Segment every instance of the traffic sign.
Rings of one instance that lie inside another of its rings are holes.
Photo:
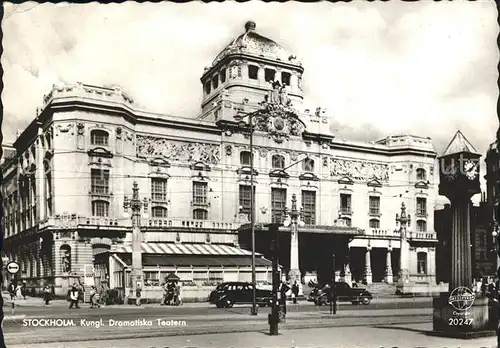
[[[20,268],[18,263],[14,261],[10,262],[9,262],[6,267],[7,271],[11,274],[15,274],[19,272]]]

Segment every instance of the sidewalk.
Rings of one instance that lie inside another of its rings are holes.
[[[377,298],[375,297],[372,301],[373,305],[389,303],[423,303],[427,302],[432,304],[432,297],[400,298],[387,298],[383,297]],[[15,307],[43,307],[44,303],[43,299],[38,297],[27,297],[26,300],[22,299],[15,300]],[[50,300],[50,307],[65,307],[70,305],[66,300],[60,299]],[[193,308],[200,307],[205,307],[209,305],[208,302],[190,302],[182,304],[183,307]],[[12,302],[9,295],[3,294],[4,303],[4,307],[7,307],[11,308]],[[128,305],[125,304],[121,305],[112,305],[113,307],[120,308],[128,308],[137,307],[134,305]],[[140,307],[156,307],[161,305],[158,303],[154,303],[150,304],[145,304]],[[313,303],[305,301],[298,301],[298,305],[313,305]],[[340,306],[350,306],[350,302],[340,302]]]
[[[444,348],[496,348],[496,337],[463,340],[431,336],[427,333],[432,330],[432,323],[414,324],[380,325],[363,327],[361,333],[359,327],[344,327],[285,330],[280,330],[278,336],[269,336],[268,331],[256,332],[247,332],[177,336],[139,338],[141,339],[106,340],[86,342],[78,342],[78,346],[84,348],[96,347],[117,348],[125,348],[148,347],[152,348],[175,347],[220,347],[265,348],[270,347],[293,348],[316,347],[347,348],[378,348],[382,347],[401,348]],[[8,348],[71,348],[75,346],[73,341],[56,343],[30,344],[16,345],[10,344]]]

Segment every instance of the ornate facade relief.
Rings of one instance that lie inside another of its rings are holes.
[[[149,159],[153,158],[162,157],[171,161],[194,162],[201,162],[209,164],[219,164],[221,159],[220,147],[219,145],[203,143],[194,143],[172,140],[161,138],[137,135],[136,140],[136,151],[137,157]]]
[[[359,161],[331,158],[331,169],[330,167],[331,176],[340,177],[347,177],[356,180],[367,180],[376,179],[382,182],[387,182],[389,179],[389,166],[385,164],[374,163],[365,161]]]
[[[54,135],[58,136],[64,133],[68,133],[71,131],[72,131],[74,125],[71,123],[67,124],[58,124],[55,126],[56,134]],[[71,133],[72,135],[72,132]]]
[[[230,145],[226,145],[225,148],[225,152],[227,156],[231,156],[232,154],[232,146]]]
[[[76,126],[77,130],[77,149],[79,150],[83,150],[85,147],[85,139],[84,137],[85,127],[84,123],[80,123],[82,122],[76,124],[78,125]]]

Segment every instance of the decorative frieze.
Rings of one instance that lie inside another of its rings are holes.
[[[331,176],[338,177],[347,177],[356,180],[370,180],[375,178],[380,181],[387,182],[389,179],[389,166],[385,164],[376,163],[365,161],[347,160],[345,159],[331,158],[330,164],[331,164],[330,170]]]
[[[219,164],[221,159],[220,146],[213,144],[178,141],[169,139],[137,135],[136,140],[136,151],[137,157],[149,159],[157,157],[168,159],[170,161],[193,162],[202,162],[208,164]]]
[[[67,123],[69,124],[58,124],[55,126],[56,134],[54,135],[58,136],[64,133],[68,133],[71,131],[72,131],[74,125],[71,123]],[[73,132],[70,133],[73,134]]]

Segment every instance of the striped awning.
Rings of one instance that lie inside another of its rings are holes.
[[[141,243],[141,252],[147,254],[156,254],[179,255],[222,256],[250,256],[252,252],[229,245],[203,244],[185,244],[163,243]],[[114,253],[132,253],[132,245],[126,245],[110,250]]]

